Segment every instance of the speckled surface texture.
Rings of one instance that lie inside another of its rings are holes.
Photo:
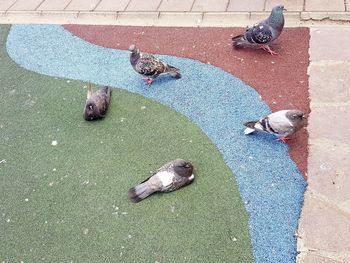
[[[272,111],[290,108],[299,108],[307,114],[310,112],[309,103],[307,67],[309,60],[308,50],[309,46],[309,28],[285,28],[281,35],[271,47],[280,54],[274,57],[262,50],[232,50],[231,36],[242,33],[245,29],[239,28],[174,28],[152,27],[104,26],[90,25],[66,25],[65,28],[74,34],[92,43],[106,47],[118,49],[128,49],[130,43],[136,43],[146,52],[156,53],[191,58],[214,65],[238,77],[253,88],[257,90]],[[301,130],[292,140],[288,141],[289,153],[305,178],[307,174],[307,158],[308,154],[307,141],[307,130]]]
[[[189,59],[166,56],[159,56],[171,64],[180,68],[183,76],[180,80],[174,80],[166,77],[157,79],[151,88],[147,88],[140,77],[131,70],[128,59],[128,53],[124,51],[109,49],[89,44],[65,31],[62,26],[46,25],[17,25],[12,27],[7,42],[7,49],[11,58],[25,68],[47,75],[77,79],[116,86],[155,100],[174,109],[187,117],[200,127],[204,132],[217,146],[227,164],[234,173],[244,202],[250,215],[249,225],[254,255],[257,262],[294,262],[296,254],[295,233],[303,199],[303,194],[306,184],[296,165],[289,157],[287,145],[276,141],[274,137],[267,135],[244,136],[242,122],[271,112],[268,106],[260,99],[260,95],[252,88],[234,76],[216,67]],[[237,54],[252,54],[245,51]],[[282,55],[276,59],[283,59]]]

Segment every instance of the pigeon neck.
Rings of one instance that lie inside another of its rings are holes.
[[[284,25],[284,19],[283,12],[275,10],[272,10],[272,11],[268,19],[268,24],[274,28],[277,29],[282,29]]]
[[[137,63],[137,62],[140,57],[140,56],[139,52],[132,52],[130,56],[130,61],[132,65],[138,64]]]

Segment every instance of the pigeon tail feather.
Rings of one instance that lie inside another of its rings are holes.
[[[179,69],[178,69],[175,67],[168,65],[167,68],[167,73],[168,73],[173,77],[177,79],[180,79],[182,77],[180,73],[179,74]]]
[[[92,97],[93,93],[93,89],[91,83],[88,83],[87,86],[87,99],[90,99]]]
[[[247,43],[246,39],[245,39],[243,34],[241,35],[239,35],[232,38],[233,44],[234,47],[237,48],[241,47],[245,44]]]
[[[244,134],[247,135],[252,133],[256,130],[255,129],[249,128],[248,127],[244,130]]]
[[[244,123],[244,126],[248,127],[244,130],[244,134],[247,135],[253,133],[255,130],[255,126],[257,122],[258,121],[251,121]]]
[[[244,126],[249,127],[247,128],[255,129],[255,124],[259,121],[251,121],[244,123]]]
[[[109,104],[112,90],[112,88],[108,86],[105,86],[103,89],[104,93],[105,92],[107,96],[107,104]]]
[[[130,188],[130,189],[128,192],[129,198],[135,203],[142,201],[144,199],[150,195],[154,193],[154,192],[149,186],[147,181],[145,182],[140,184],[134,187]]]

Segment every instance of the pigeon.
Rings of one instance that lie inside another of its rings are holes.
[[[129,48],[130,54],[130,62],[135,71],[143,76],[145,82],[149,87],[153,83],[154,79],[160,75],[168,74],[176,79],[182,78],[180,72],[179,74],[179,69],[167,64],[159,59],[150,54],[140,52],[135,45],[131,44]]]
[[[278,54],[270,48],[269,45],[271,42],[278,38],[282,31],[284,26],[284,20],[283,11],[286,10],[283,5],[276,5],[272,10],[270,16],[266,19],[257,23],[251,28],[247,28],[245,33],[232,38],[233,42],[233,46],[236,48],[242,47],[253,46],[261,48],[267,51],[272,55]]]
[[[247,127],[244,132],[246,135],[251,133],[255,131],[260,131],[276,135],[280,138],[277,139],[284,142],[289,139],[288,137],[296,132],[306,125],[306,120],[303,112],[299,110],[294,109],[292,110],[281,110],[270,114],[264,117],[257,121],[250,121],[243,124]]]
[[[136,186],[131,188],[128,192],[129,197],[132,202],[136,203],[141,201],[150,195],[156,192],[170,192],[178,189],[191,183],[194,179],[193,169],[193,165],[188,161],[181,159],[176,159],[164,165],[155,172],[155,173],[140,184]]]
[[[83,116],[85,120],[90,121],[102,118],[104,117],[108,108],[110,101],[111,93],[112,89],[110,87],[106,86],[99,90],[93,93],[93,89],[90,83],[88,84],[87,99],[85,105]]]

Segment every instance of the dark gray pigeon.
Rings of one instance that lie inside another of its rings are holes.
[[[257,23],[252,27],[247,29],[245,33],[232,38],[233,42],[233,46],[236,48],[245,47],[258,47],[268,51],[271,55],[278,54],[272,50],[269,46],[271,42],[278,38],[282,31],[284,26],[284,20],[283,11],[286,10],[283,5],[276,5],[272,10],[270,16],[266,19],[262,21]]]
[[[296,132],[306,125],[306,120],[303,111],[292,109],[294,110],[281,110],[270,114],[264,117],[257,121],[250,121],[243,124],[247,127],[244,132],[246,135],[251,133],[255,131],[260,131],[276,135],[280,138],[277,139],[285,142],[289,139],[288,137]]]
[[[151,85],[155,78],[159,76],[159,75],[168,74],[173,77],[177,79],[181,78],[181,74],[179,73],[179,69],[169,65],[159,59],[156,58],[152,55],[147,53],[143,53],[139,51],[133,43],[129,48],[130,53],[130,62],[135,71],[143,76],[146,84]]]
[[[110,102],[111,92],[111,88],[106,86],[99,90],[93,93],[93,89],[90,83],[88,84],[87,99],[85,105],[83,116],[85,120],[90,121],[102,118],[104,117],[107,111]]]
[[[128,192],[129,198],[136,203],[141,201],[150,195],[156,192],[170,192],[178,189],[189,184],[194,180],[193,169],[193,165],[188,161],[181,159],[176,159],[164,165],[155,172],[155,173],[140,184],[132,188]]]

